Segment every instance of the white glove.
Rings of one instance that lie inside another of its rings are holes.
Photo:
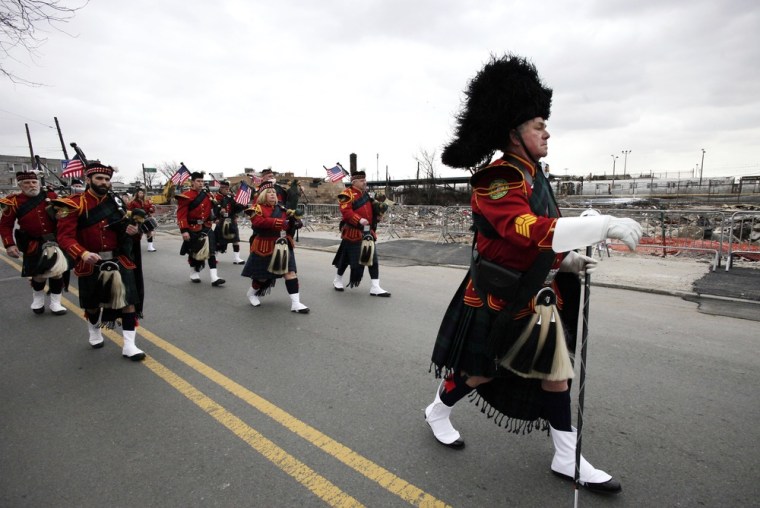
[[[596,260],[590,257],[578,253],[574,251],[569,251],[561,263],[558,271],[565,272],[572,272],[582,276],[588,273],[592,273],[597,267],[598,265]]]
[[[552,243],[552,249],[556,252],[565,252],[595,244],[600,242],[607,238],[620,239],[629,249],[634,250],[642,235],[642,230],[639,224],[631,218],[619,218],[608,215],[598,215],[581,217],[561,218],[556,221]]]
[[[632,252],[636,248],[642,236],[643,232],[639,223],[632,219],[628,218],[617,218],[610,215],[610,220],[606,234],[607,238],[616,239],[622,241]]]

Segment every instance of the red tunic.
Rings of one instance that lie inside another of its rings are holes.
[[[486,168],[475,174],[472,179],[473,191],[471,202],[473,213],[478,214],[485,218],[498,234],[497,238],[489,238],[482,234],[477,234],[477,249],[483,257],[500,265],[525,272],[532,266],[540,252],[551,250],[554,230],[557,219],[535,214],[531,209],[529,201],[532,195],[532,187],[525,177],[525,173],[529,174],[531,179],[536,176],[536,168],[530,161],[509,153],[502,159],[496,160]],[[464,299],[467,305],[478,307],[483,304],[469,281]],[[488,303],[490,307],[499,310],[504,307],[505,301],[488,295]],[[552,269],[558,268],[565,254],[556,254]]]
[[[274,249],[275,242],[280,236],[280,231],[288,229],[289,221],[281,207],[282,216],[278,217],[271,217],[275,210],[275,206],[264,204],[257,204],[252,208],[251,220],[252,226],[256,234],[251,244],[250,252],[263,257],[271,256]],[[293,240],[291,236],[287,237],[291,248],[293,248]]]
[[[93,273],[93,266],[84,262],[82,257],[85,252],[99,253],[104,252],[113,252],[119,248],[119,237],[116,228],[108,227],[109,219],[103,219],[96,223],[85,228],[79,228],[78,223],[79,216],[86,214],[105,200],[110,198],[106,196],[100,197],[89,188],[84,193],[72,195],[56,201],[59,207],[57,212],[58,228],[57,236],[59,245],[72,259],[76,261],[75,272],[76,276],[86,276]],[[121,255],[117,257],[123,266],[128,269],[134,269],[135,265],[127,256]]]
[[[355,242],[361,242],[363,235],[363,227],[360,223],[360,219],[365,218],[371,225],[373,221],[373,211],[372,200],[370,199],[354,210],[354,204],[367,193],[353,187],[349,187],[339,194],[338,198],[342,217],[344,224],[341,230],[341,238],[348,241]],[[376,234],[372,230],[372,234],[376,239]]]
[[[210,197],[206,195],[199,205],[190,210],[189,206],[195,199],[200,192],[191,189],[176,196],[178,202],[177,213],[177,222],[181,232],[196,232],[201,231],[204,227],[209,229],[212,225],[212,203]]]
[[[46,207],[50,204],[50,200],[58,197],[53,191],[47,191],[45,199],[32,210],[18,220],[19,228],[29,236],[30,240],[27,252],[35,252],[39,246],[39,239],[45,235],[55,234],[56,224],[47,211]],[[6,249],[15,245],[13,232],[19,208],[31,198],[22,193],[14,193],[0,199],[2,206],[2,214],[0,218],[0,236]]]
[[[135,199],[131,200],[128,205],[128,210],[141,209],[145,211],[146,215],[150,216],[155,213],[155,207],[153,203],[148,199],[142,201]]]

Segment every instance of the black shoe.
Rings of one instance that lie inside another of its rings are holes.
[[[212,286],[217,287],[222,285],[226,282],[225,279],[220,278],[212,282]]]
[[[246,263],[247,262],[240,260],[242,261],[233,261],[233,264],[238,265],[242,265]]]
[[[134,355],[130,356],[123,355],[124,358],[127,358],[133,361],[142,361],[146,356],[144,352],[142,352]]]
[[[32,309],[35,314],[40,314],[44,313],[44,307],[43,307],[36,309]]]
[[[612,478],[606,482],[600,483],[581,482],[581,485],[593,492],[604,494],[615,494],[622,491],[622,487],[619,481],[614,478]],[[574,481],[573,477],[551,470],[554,474],[562,478],[570,481]]]
[[[391,293],[386,291],[386,292],[381,293],[377,294],[373,293],[370,293],[370,296],[383,297],[391,297]]]
[[[436,441],[442,445],[453,449],[459,450],[464,448],[465,446],[465,442],[461,439],[459,439],[453,442],[448,444],[444,443],[436,438]]]
[[[104,342],[106,341],[102,341],[102,342],[95,344],[91,344],[92,349],[99,349],[104,347]]]

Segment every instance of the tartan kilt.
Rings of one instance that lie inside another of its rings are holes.
[[[523,378],[497,364],[496,357],[502,357],[529,320],[530,316],[512,321],[504,331],[505,340],[494,346],[489,345],[488,338],[498,313],[485,305],[476,308],[464,304],[464,293],[470,276],[468,272],[450,303],[440,326],[431,358],[436,377],[442,377],[451,372],[463,371],[472,376],[494,377],[492,381],[479,386],[471,397],[489,418],[493,417],[500,426],[504,424],[510,431],[525,432],[535,428],[545,428],[546,424],[543,420],[543,399],[540,379]],[[566,343],[571,354],[575,349],[575,333],[566,329]],[[570,299],[564,308],[572,315],[573,309],[576,316],[578,310],[577,301]]]
[[[82,276],[78,276],[79,298],[80,309],[91,309],[100,308],[102,305],[98,297],[100,284],[98,278],[100,270],[96,268],[91,275]],[[125,297],[127,305],[133,305],[140,307],[140,298],[135,276],[134,270],[125,268],[117,259],[113,259],[119,264],[119,270],[126,293]]]
[[[260,256],[254,253],[250,253],[242,271],[241,276],[257,280],[277,279],[283,277],[283,275],[275,275],[267,270],[271,260],[271,256]],[[288,259],[288,271],[297,272],[296,262],[293,248],[289,246],[288,250],[289,254]]]
[[[340,270],[350,267],[349,287],[358,287],[363,277],[365,266],[360,263],[361,247],[362,241],[353,242],[343,239],[341,242],[332,262],[333,266]],[[377,250],[377,243],[374,250],[372,265],[376,267],[379,265]]]

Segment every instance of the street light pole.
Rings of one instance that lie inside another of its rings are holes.
[[[625,178],[627,166],[627,155],[631,153],[633,151],[631,150],[623,150],[622,152],[624,155],[624,171],[623,175]]]
[[[702,156],[700,168],[700,174],[699,185],[701,189],[703,172],[704,164],[704,156],[706,151],[702,147],[701,152],[702,150]]]
[[[616,159],[619,157],[611,153],[612,160],[613,158],[612,178],[612,184],[610,188],[610,193],[612,193],[612,188],[614,187],[615,175]]]

